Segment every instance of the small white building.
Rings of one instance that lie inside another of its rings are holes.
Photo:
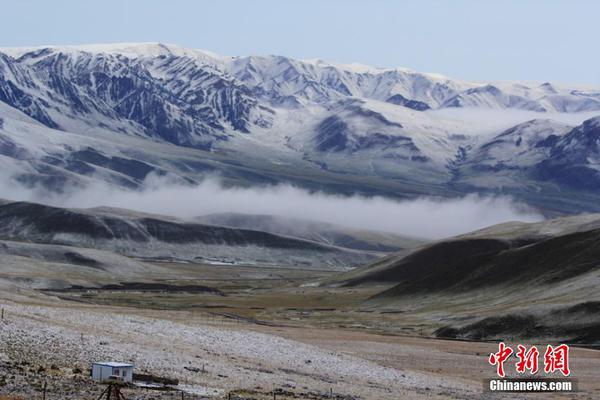
[[[109,362],[94,362],[92,365],[92,379],[98,382],[102,382],[110,380],[120,380],[124,382],[133,382],[133,369],[134,365],[129,363]]]

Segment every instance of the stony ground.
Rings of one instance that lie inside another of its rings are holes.
[[[427,399],[465,399],[500,398],[481,391],[481,380],[485,375],[485,356],[492,344],[470,344],[413,338],[400,339],[342,331],[244,325],[199,319],[193,312],[172,312],[80,305],[64,302],[30,305],[4,300],[5,317],[0,322],[0,395],[16,395],[23,399],[41,399],[45,381],[48,400],[71,399],[96,399],[105,386],[90,381],[88,369],[92,361],[126,361],[135,363],[136,372],[178,379],[180,383],[173,392],[136,388],[122,389],[127,399],[180,399],[182,390],[186,399],[248,399],[272,399],[274,391],[277,399],[336,399],[340,400]],[[600,392],[593,373],[600,367],[598,352],[577,350],[574,368],[578,370],[585,390],[573,396],[553,396],[557,398],[593,399]],[[504,398],[528,398],[514,395]]]
[[[188,393],[189,398],[225,398],[230,392],[241,397],[259,398],[260,394],[280,390],[280,398],[303,396],[298,398],[327,398],[332,391],[335,399],[441,398],[469,398],[469,389],[452,381],[379,365],[373,362],[274,335],[247,330],[236,326],[199,325],[194,319],[175,321],[135,315],[104,308],[31,306],[5,302],[5,318],[0,322],[1,393],[22,395],[26,398],[39,397],[45,379],[48,386],[48,399],[78,399],[93,398],[104,388],[90,382],[87,370],[92,361],[107,360],[132,361],[137,370],[180,380],[179,388]],[[129,399],[172,398],[175,394],[128,389]]]

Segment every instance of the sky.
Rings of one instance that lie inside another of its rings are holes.
[[[228,0],[210,1],[176,0],[105,0],[101,2],[81,0],[1,0],[0,46],[16,46],[121,42],[162,42],[209,50],[226,55],[275,54],[307,59],[320,58],[326,60],[346,63],[355,62],[384,67],[405,67],[424,72],[437,72],[454,78],[483,81],[510,80],[600,85],[600,52],[596,51],[596,42],[600,35],[600,0],[501,0],[493,1],[471,0],[438,1],[350,0]]]

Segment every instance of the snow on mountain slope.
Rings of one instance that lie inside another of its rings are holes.
[[[537,164],[536,177],[552,181],[573,189],[597,190],[600,186],[600,116],[586,121],[561,137],[553,137],[547,144],[550,149],[550,156]]]
[[[203,62],[208,65],[216,65],[226,61],[229,57],[223,56],[204,50],[191,49],[171,44],[167,44],[152,42],[144,43],[122,43],[57,46],[50,45],[46,46],[24,47],[14,47],[2,48],[0,51],[15,58],[19,58],[25,54],[35,52],[49,48],[62,53],[66,53],[77,54],[83,52],[94,54],[108,54],[121,55],[128,58],[170,56],[191,58]]]
[[[573,212],[571,207],[580,208],[582,203],[592,201],[589,195],[597,192],[600,187],[600,117],[594,117],[574,127],[566,124],[548,120],[532,120],[513,127],[474,148],[465,160],[455,166],[453,185],[466,186],[523,196],[528,202],[537,201],[544,202],[548,207],[556,209],[568,208]],[[595,206],[583,207],[587,210],[596,210]]]
[[[47,102],[31,94],[31,92],[39,89],[34,78],[25,67],[17,64],[14,59],[5,55],[0,52],[0,101],[21,110],[30,116],[50,127],[57,127],[56,123],[50,118],[46,109]]]
[[[579,90],[546,83],[525,84],[514,82],[469,82],[449,78],[439,74],[422,73],[402,68],[378,68],[357,64],[341,64],[318,60],[298,60],[281,56],[251,56],[239,57],[221,56],[211,52],[158,43],[118,43],[112,44],[69,46],[52,46],[28,48],[5,48],[0,51],[17,58],[29,53],[51,48],[56,52],[75,56],[82,53],[121,56],[129,59],[182,58],[193,60],[205,68],[210,66],[217,70],[227,73],[255,90],[256,94],[278,105],[294,105],[308,101],[322,103],[351,96],[385,101],[395,95],[401,95],[409,101],[418,101],[432,108],[451,106],[471,106],[487,108],[511,108],[540,111],[573,112],[600,110],[600,89]]]
[[[469,107],[530,110],[540,112],[576,112],[600,110],[599,90],[581,91],[551,85],[550,83],[525,85],[520,83],[502,82],[492,83],[469,82],[452,79],[438,74],[422,73],[400,68],[374,68],[369,66],[336,64],[318,60],[301,61],[279,56],[253,56],[226,59],[221,63],[228,72],[250,86],[257,89],[258,94],[275,104],[295,104],[310,101],[321,103],[350,96],[394,102],[394,98],[402,98],[402,105],[411,102],[420,109],[454,107]]]
[[[413,104],[421,109],[447,107],[509,108],[540,111],[577,112],[581,111],[600,110],[600,90],[576,90],[554,86],[549,83],[529,85],[503,82],[493,84],[459,81],[436,74],[420,73],[400,68],[388,69],[330,63],[322,61],[304,61],[278,56],[223,57],[210,52],[157,43],[125,44],[77,46],[56,46],[32,48],[7,48],[0,51],[6,54],[3,58],[22,68],[39,66],[38,70],[74,74],[69,69],[78,69],[77,73],[88,72],[99,72],[124,79],[123,75],[133,75],[140,79],[148,76],[169,84],[176,97],[183,94],[183,102],[198,101],[198,97],[190,94],[206,91],[208,86],[232,85],[240,93],[266,100],[272,105],[284,107],[306,105],[306,102],[326,103],[352,97],[394,102],[402,98],[402,105]],[[240,121],[233,115],[224,120],[231,122],[234,128],[247,129],[246,121]],[[79,84],[94,81],[84,75],[77,80]],[[209,108],[225,103],[220,99],[208,103]],[[203,113],[195,118],[208,118]],[[221,110],[217,117],[227,113]],[[58,66],[60,71],[50,71]],[[233,83],[232,77],[236,78],[237,84]]]
[[[282,155],[284,164],[299,158],[325,172],[374,177],[400,177],[415,182],[442,184],[451,178],[445,165],[455,157],[458,147],[477,141],[473,136],[455,134],[455,132],[470,132],[468,125],[454,119],[421,112],[380,101],[359,99],[348,99],[330,103],[325,108],[314,105],[291,110],[278,108],[274,125],[268,129],[256,130],[250,135],[239,137],[227,144],[227,149],[248,148],[250,141],[256,146],[273,148],[270,156]],[[255,153],[262,151],[256,148]]]
[[[572,126],[549,120],[533,120],[515,126],[495,137],[490,141],[481,145],[475,153],[471,156],[470,160],[481,168],[488,167],[492,169],[516,168],[534,165],[548,157],[550,153],[550,144],[557,138],[565,134],[572,129]]]
[[[506,94],[494,85],[486,85],[486,86],[469,89],[445,101],[441,107],[475,107],[498,108],[512,108],[540,112],[548,111],[534,100],[531,100],[521,96],[510,94]]]
[[[257,88],[259,94],[278,104],[294,99],[299,102],[310,101],[320,103],[347,97],[360,97],[381,100],[386,100],[397,93],[408,99],[420,101],[432,107],[438,106],[447,97],[453,95],[465,85],[434,74],[424,74],[398,69],[380,69],[333,64],[320,61],[301,61],[279,56],[257,57],[237,57],[224,64],[228,72],[250,86]]]
[[[97,138],[90,138],[85,136],[48,128],[22,114],[20,116],[17,111],[7,112],[6,107],[0,107],[0,111],[4,114],[3,124],[0,130],[0,160],[3,166],[2,179],[12,178],[25,185],[31,187],[40,184],[44,187],[58,191],[67,186],[81,187],[92,182],[91,174],[96,179],[122,186],[135,186],[134,182],[129,175],[133,172],[125,174],[103,168],[97,168],[72,156],[78,152],[87,149],[110,149],[111,157],[115,157],[119,150],[114,143]],[[94,150],[98,155],[103,150]],[[6,117],[11,114],[17,118]]]
[[[362,101],[355,100],[341,103],[338,107],[333,109],[333,114],[318,123],[313,140],[317,150],[322,151],[358,153],[379,152],[379,157],[370,157],[373,159],[384,158],[422,164],[431,162],[439,166],[445,165],[454,155],[459,144],[469,139],[454,136],[453,121],[434,117],[430,114],[416,111],[403,107],[397,107],[388,103],[370,100]]]
[[[299,60],[278,56],[231,57],[159,43],[123,44],[0,49],[0,158],[3,168],[20,181],[55,188],[97,180],[131,188],[139,187],[150,174],[168,175],[182,182],[196,183],[209,173],[219,173],[228,183],[245,184],[290,182],[314,189],[398,196],[451,195],[482,190],[513,194],[510,188],[529,191],[527,201],[537,201],[542,187],[561,197],[561,187],[567,186],[592,193],[600,192],[594,184],[570,184],[571,175],[553,176],[564,172],[571,144],[545,143],[545,139],[564,136],[568,130],[600,111],[600,90],[593,88],[571,88],[549,83],[489,82],[465,82],[440,75],[400,69],[338,64],[319,60]],[[597,153],[592,142],[578,138],[587,157],[576,162],[585,166],[585,175],[597,165]]]
[[[71,48],[66,53],[59,49],[50,49],[46,48],[22,54],[18,59],[3,55],[3,61],[18,73],[3,74],[7,87],[22,91],[22,95],[9,93],[0,89],[0,99],[17,108],[50,127],[73,131],[81,130],[81,122],[91,126],[107,126],[113,130],[159,138],[172,143],[198,147],[209,147],[214,140],[226,140],[230,131],[248,132],[253,123],[266,127],[270,122],[270,111],[265,107],[259,107],[249,90],[234,79],[195,58],[165,54],[157,56],[129,58],[120,54],[108,53],[90,53]],[[26,106],[10,100],[15,97],[22,98],[27,97],[27,102],[37,106],[32,111]]]

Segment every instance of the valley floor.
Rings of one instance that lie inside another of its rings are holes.
[[[111,361],[135,363],[135,372],[178,380],[179,384],[165,391],[136,387],[122,389],[128,400],[173,399],[197,399],[272,400],[274,391],[277,399],[324,399],[351,400],[540,398],[533,395],[497,395],[483,391],[483,379],[494,377],[494,368],[487,363],[487,356],[497,349],[497,344],[432,339],[433,332],[448,314],[461,318],[461,308],[432,308],[425,316],[397,309],[375,309],[365,306],[365,300],[381,291],[383,287],[332,288],[316,287],[313,282],[329,275],[331,271],[179,263],[145,262],[127,276],[112,277],[102,269],[46,263],[30,258],[6,256],[0,259],[0,307],[5,311],[0,323],[0,399],[41,399],[45,381],[47,385],[47,400],[95,400],[106,387],[91,381],[89,371],[92,361]],[[579,381],[579,392],[572,395],[555,395],[551,398],[594,399],[600,395],[597,373],[600,368],[600,351],[573,347],[571,355],[573,376]]]
[[[305,398],[310,399],[329,398],[331,392],[336,399],[422,399],[450,398],[463,399],[498,398],[482,391],[482,379],[493,377],[493,371],[486,361],[488,354],[496,348],[495,344],[436,340],[404,336],[388,336],[337,329],[313,329],[285,326],[267,326],[214,317],[192,311],[145,310],[134,308],[76,304],[42,298],[24,300],[16,294],[13,299],[3,299],[4,317],[0,324],[0,394],[15,394],[24,399],[40,398],[44,379],[48,384],[47,399],[96,399],[104,387],[90,381],[87,370],[93,360],[134,361],[137,372],[178,379],[187,399],[226,398],[231,393],[233,399],[271,399],[273,390],[278,391],[277,399]],[[563,398],[592,399],[600,393],[596,375],[600,367],[600,352],[584,349],[573,349],[572,368],[579,381],[581,393]],[[128,399],[179,399],[180,393],[131,388],[123,391]]]

